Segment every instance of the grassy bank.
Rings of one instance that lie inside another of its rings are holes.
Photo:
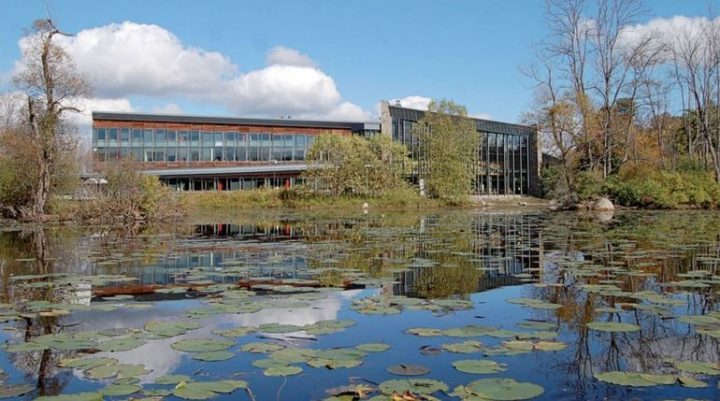
[[[684,209],[701,208],[708,209],[720,207],[720,183],[716,182],[711,172],[699,170],[671,171],[660,171],[648,169],[625,170],[619,174],[610,176],[605,181],[599,175],[586,172],[582,173],[578,176],[577,183],[578,198],[582,202],[592,201],[601,196],[609,196],[616,205],[636,208],[659,209]]]
[[[186,208],[191,217],[215,216],[219,213],[232,216],[239,216],[271,209],[276,210],[281,209],[326,212],[359,211],[363,209],[363,204],[368,203],[368,209],[373,211],[424,210],[443,207],[442,203],[438,201],[421,197],[415,190],[409,188],[390,191],[383,196],[370,198],[366,197],[340,196],[336,198],[326,195],[304,193],[293,189],[265,189],[219,192],[190,192],[178,194],[181,202]]]

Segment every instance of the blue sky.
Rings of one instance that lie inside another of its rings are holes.
[[[271,65],[268,52],[280,46],[282,55],[293,51],[321,72],[307,78],[316,80],[317,86],[300,87],[290,100],[256,107],[258,99],[246,94],[227,100],[217,87],[213,96],[203,95],[181,83],[172,83],[153,91],[110,89],[98,82],[99,97],[128,100],[133,110],[182,112],[192,114],[246,115],[296,114],[313,116],[311,105],[323,111],[319,116],[358,116],[359,109],[372,118],[379,100],[415,96],[452,99],[467,106],[471,113],[514,122],[531,107],[532,95],[531,82],[521,74],[520,68],[532,62],[533,45],[545,37],[542,0],[412,1],[408,0],[316,1],[239,1],[135,0],[113,1],[83,0],[22,0],[0,4],[0,69],[6,77],[20,56],[18,42],[33,20],[46,16],[46,7],[53,18],[66,32],[77,32],[123,22],[156,25],[176,37],[184,48],[220,53],[228,65],[217,74],[242,77],[245,90],[264,87],[258,85],[282,86],[289,79],[303,79],[300,69],[279,69],[271,74],[263,69]],[[648,0],[650,12],[646,19],[705,15],[709,6],[718,7],[720,3],[703,0]],[[137,58],[125,52],[118,63],[143,65],[142,51]],[[88,72],[98,65],[112,78],[106,66],[82,60]],[[321,99],[308,99],[305,109],[303,97],[325,92]],[[146,79],[156,81],[164,77],[152,76]],[[279,93],[269,89],[268,96]]]

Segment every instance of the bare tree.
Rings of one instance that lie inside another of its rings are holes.
[[[672,57],[680,90],[688,93],[688,105],[697,116],[696,125],[697,133],[702,140],[705,154],[709,154],[716,180],[720,182],[720,128],[716,122],[714,127],[711,119],[713,107],[717,108],[713,98],[719,96],[720,87],[720,28],[716,22],[711,19],[699,23],[699,26],[676,30],[674,40],[672,44]]]
[[[27,127],[33,144],[34,152],[30,156],[37,165],[37,176],[30,204],[19,208],[20,217],[32,220],[42,220],[46,213],[46,207],[52,186],[52,171],[58,159],[59,146],[63,141],[63,131],[62,116],[68,112],[80,111],[67,103],[73,99],[89,95],[89,84],[85,77],[76,71],[75,65],[64,49],[55,42],[56,37],[64,35],[50,20],[40,20],[35,22],[32,35],[28,39],[23,53],[24,69],[13,79],[17,87],[27,95]]]

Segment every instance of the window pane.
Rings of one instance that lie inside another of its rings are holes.
[[[139,142],[143,140],[143,131],[140,129],[132,129],[132,140],[135,141]]]
[[[120,134],[121,141],[129,141],[130,139],[130,129],[126,128],[122,128]]]
[[[167,131],[167,140],[170,141],[176,141],[176,131]]]
[[[110,140],[114,141],[117,140],[117,129],[115,128],[111,128],[107,129],[107,139]]]
[[[247,159],[246,147],[236,147],[236,159],[239,161],[246,161]]]
[[[106,138],[106,130],[103,128],[101,128],[97,130],[97,136],[98,140],[105,140]]]
[[[145,142],[152,142],[153,140],[153,131],[149,129],[145,129],[147,130],[144,130],[144,138]]]

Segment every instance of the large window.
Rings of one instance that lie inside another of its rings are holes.
[[[313,144],[315,136],[295,132],[265,133],[261,132],[249,133],[242,133],[234,131],[212,131],[127,128],[117,128],[112,127],[93,129],[93,138],[98,159],[107,160],[118,158],[130,158],[134,160],[146,162],[181,162],[216,161],[287,162],[304,160],[308,149]],[[412,124],[408,121],[403,128],[411,129]],[[412,141],[411,132],[403,136]]]

